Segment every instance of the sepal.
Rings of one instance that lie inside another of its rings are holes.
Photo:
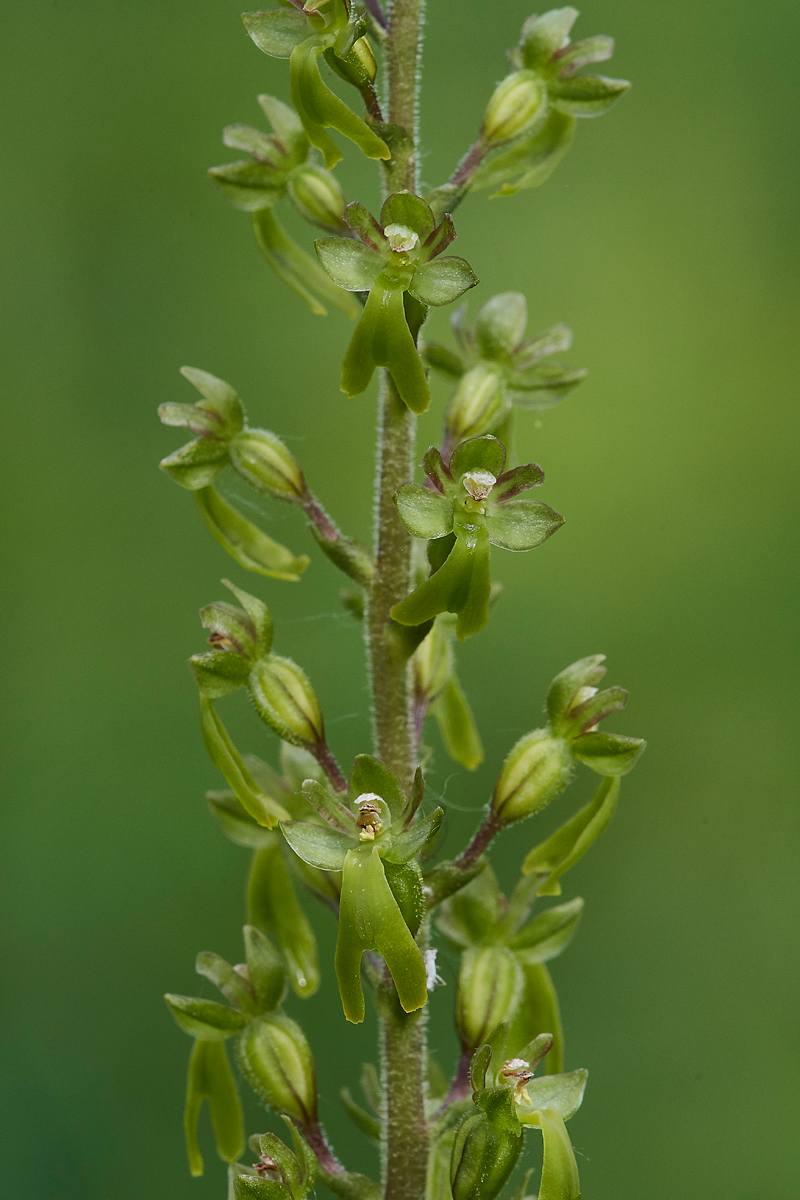
[[[178,1026],[197,1040],[206,1041],[222,1041],[240,1032],[247,1025],[247,1019],[243,1014],[217,1002],[167,993],[165,1000]]]
[[[510,938],[509,945],[523,963],[544,963],[561,954],[573,937],[583,910],[583,899],[577,898],[565,904],[554,907],[535,917]]]

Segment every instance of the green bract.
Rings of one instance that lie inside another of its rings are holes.
[[[423,356],[433,369],[458,385],[445,415],[446,446],[458,444],[461,440],[487,432],[501,432],[508,429],[508,421],[513,407],[538,410],[553,407],[585,378],[586,371],[547,360],[551,355],[570,348],[572,331],[564,325],[558,325],[526,339],[527,305],[523,294],[511,292],[492,297],[479,311],[471,329],[465,321],[466,309],[463,305],[450,320],[459,348],[458,354],[436,342],[426,343],[422,349]]]
[[[327,824],[321,825],[285,820],[280,825],[288,844],[305,863],[322,871],[343,872],[336,957],[336,971],[345,1017],[356,1024],[364,1019],[364,1000],[361,979],[361,958],[366,951],[378,950],[392,974],[402,1008],[408,1013],[425,1005],[427,997],[425,960],[414,939],[423,911],[421,876],[413,860],[432,843],[444,815],[439,807],[426,817],[415,816],[414,795],[406,797],[392,773],[378,760],[363,754],[355,760],[349,787],[351,806],[346,806],[320,786],[308,780],[302,793]]]
[[[538,464],[528,464],[505,471],[506,450],[494,436],[487,435],[461,443],[446,465],[439,451],[431,447],[423,460],[429,487],[411,483],[404,485],[394,496],[401,521],[413,536],[430,540],[449,539],[441,562],[426,581],[392,609],[392,618],[403,625],[418,626],[445,611],[458,614],[456,632],[460,641],[484,628],[488,618],[491,585],[489,569],[490,544],[514,551],[530,550],[541,544],[563,524],[563,519],[547,504],[518,498],[521,492],[540,485],[545,477]]]
[[[321,263],[335,284],[348,291],[369,293],[363,313],[344,358],[340,387],[350,397],[365,391],[377,366],[388,370],[404,403],[414,412],[423,413],[431,402],[427,382],[408,322],[403,296],[407,295],[420,306],[423,317],[428,307],[451,303],[479,282],[467,262],[460,258],[450,256],[434,261],[456,237],[452,221],[447,214],[437,226],[428,203],[406,190],[389,196],[383,205],[379,222],[358,201],[347,205],[345,220],[360,241],[339,238],[318,239],[315,244]]]
[[[316,695],[304,671],[290,659],[271,653],[272,623],[269,611],[263,602],[223,580],[243,606],[242,611],[226,603],[210,605],[201,610],[201,621],[211,632],[212,651],[192,656],[190,664],[200,689],[204,739],[212,761],[219,767],[245,809],[262,824],[274,824],[275,804],[262,796],[213,709],[212,701],[245,686],[258,714],[282,740],[312,753],[336,787],[346,787],[325,741],[324,722]]]
[[[481,147],[489,153],[470,179],[471,190],[500,186],[497,195],[509,195],[540,184],[547,178],[569,148],[577,117],[594,117],[606,111],[630,86],[629,82],[597,75],[577,75],[583,67],[610,59],[614,48],[614,39],[601,35],[571,43],[568,35],[579,14],[575,8],[567,7],[529,18],[523,26],[520,44],[508,54],[515,71],[502,81],[489,101],[481,130]]]
[[[276,98],[261,94],[258,99],[274,131],[271,135],[241,123],[227,126],[223,132],[223,142],[229,147],[247,152],[251,158],[211,168],[208,172],[224,193],[238,208],[252,213],[256,239],[266,259],[280,277],[321,316],[326,312],[319,300],[330,302],[352,317],[356,312],[353,301],[332,285],[318,263],[293,242],[279,224],[272,210],[285,195],[304,219],[332,233],[347,230],[344,221],[345,198],[339,183],[332,174],[315,163],[302,123],[295,112]]]
[[[290,79],[291,97],[309,141],[323,153],[327,168],[334,166],[343,156],[325,130],[333,128],[355,143],[369,159],[388,159],[391,153],[385,142],[326,85],[321,76],[318,59],[323,54],[342,77],[363,90],[370,85],[375,73],[374,59],[364,34],[365,25],[358,16],[351,17],[348,0],[325,0],[308,5],[301,11],[296,8],[281,8],[243,14],[242,19],[251,38],[262,51],[274,57],[290,59]]]

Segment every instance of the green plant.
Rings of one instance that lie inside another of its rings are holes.
[[[569,39],[577,11],[564,7],[526,21],[508,73],[489,100],[477,140],[446,184],[419,195],[416,114],[422,0],[395,0],[388,19],[376,0],[360,12],[345,0],[285,0],[280,8],[243,15],[247,32],[265,54],[289,59],[292,109],[270,96],[258,97],[273,132],[229,125],[223,140],[251,157],[210,171],[234,205],[252,214],[257,241],[272,268],[318,315],[326,302],[359,319],[343,361],[341,388],[348,396],[362,392],[380,367],[376,531],[373,551],[342,533],[310,490],[298,462],[275,433],[249,427],[239,398],[228,384],[198,369],[183,368],[201,400],[161,405],[161,421],[190,429],[195,439],[162,462],[163,469],[194,494],[207,528],[242,568],[274,579],[297,582],[310,561],[273,541],[217,492],[215,478],[229,466],[258,492],[301,507],[317,545],[355,586],[342,601],[364,625],[374,716],[374,754],[359,754],[346,777],[327,742],[322,711],[303,668],[273,650],[273,621],[263,600],[224,580],[237,603],[218,601],[200,610],[212,649],[193,657],[205,745],[230,790],[209,793],[209,805],[229,837],[253,850],[244,964],[233,967],[212,952],[199,955],[196,970],[216,984],[227,1004],[172,995],[166,999],[179,1026],[194,1038],[187,1095],[186,1132],[191,1171],[202,1172],[195,1125],[203,1098],[210,1104],[220,1154],[229,1166],[229,1196],[302,1199],[319,1179],[344,1200],[494,1200],[520,1159],[526,1129],[540,1129],[545,1148],[538,1200],[577,1200],[578,1173],[565,1123],[582,1103],[586,1071],[565,1071],[558,1003],[546,963],[566,947],[581,916],[580,898],[531,915],[537,897],[559,895],[561,877],[583,855],[613,817],[620,785],[644,747],[642,740],[598,731],[598,722],[627,703],[621,687],[600,690],[602,654],[567,666],[550,685],[545,726],[523,736],[507,755],[481,827],[458,858],[432,861],[443,812],[425,801],[425,717],[437,719],[448,754],[469,770],[483,759],[480,737],[456,674],[453,638],[463,641],[485,627],[493,600],[489,548],[530,551],[556,532],[564,520],[546,504],[523,495],[544,482],[538,464],[511,465],[514,409],[550,407],[579,383],[585,373],[552,360],[571,340],[564,325],[527,338],[525,297],[507,292],[485,302],[469,326],[463,304],[452,319],[458,350],[422,340],[428,308],[453,303],[479,282],[466,260],[443,253],[456,236],[451,213],[469,193],[490,187],[501,197],[542,184],[568,149],[577,119],[605,111],[629,84],[578,71],[611,56],[611,38]],[[366,1136],[381,1141],[382,1185],[341,1167],[318,1122],[315,1070],[305,1033],[281,1008],[288,985],[302,998],[317,990],[320,972],[314,935],[295,892],[303,887],[339,916],[335,966],[345,1019],[363,1021],[365,983],[379,1014],[381,1071],[366,1068],[362,1084],[371,1112],[343,1093],[344,1106]],[[568,784],[578,762],[602,776],[596,798],[525,856],[520,879],[506,900],[485,853],[498,832],[539,812]],[[425,1005],[436,978],[434,935],[462,954],[455,1009],[462,1056],[449,1086],[425,1052]],[[281,739],[281,772],[236,750],[214,702],[245,688],[259,716]],[[346,198],[331,170],[343,155],[327,130],[336,130],[381,167],[385,198],[379,217]],[[250,1140],[256,1165],[241,1164],[245,1144],[240,1103],[224,1043],[234,1041],[240,1071],[262,1100],[287,1122],[293,1150],[271,1133]],[[415,416],[430,405],[426,365],[454,383],[440,445],[424,454],[425,483],[413,482]],[[274,216],[284,197],[327,235],[315,241],[316,261],[291,241]],[[361,95],[366,114],[359,116],[323,81],[321,60]],[[372,38],[382,59],[385,100],[378,99]]]

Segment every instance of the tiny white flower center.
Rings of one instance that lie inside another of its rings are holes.
[[[418,235],[408,227],[398,224],[391,224],[385,227],[384,231],[393,252],[409,252],[419,245]]]
[[[496,482],[496,477],[490,472],[483,470],[474,470],[464,474],[461,481],[469,495],[475,500],[483,500],[487,498]]]
[[[362,841],[374,840],[377,835],[381,833],[383,828],[380,818],[380,805],[381,797],[374,793],[364,793],[359,796],[356,802],[358,813],[356,824],[359,831],[359,836]]]

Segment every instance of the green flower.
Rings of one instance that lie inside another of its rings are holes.
[[[317,262],[292,241],[278,222],[273,209],[286,196],[305,220],[330,232],[347,232],[344,220],[345,198],[339,183],[329,171],[317,165],[302,123],[294,111],[275,97],[260,94],[258,100],[273,129],[272,135],[243,124],[228,125],[222,133],[226,146],[249,153],[250,158],[211,168],[209,173],[230,201],[239,209],[252,213],[256,240],[270,266],[319,315],[326,313],[318,299],[334,304],[352,318],[357,313],[352,300],[335,287]]]
[[[519,1056],[506,1060],[508,1027],[504,1022],[496,1027],[473,1056],[470,1066],[473,1110],[467,1112],[454,1138],[451,1165],[451,1178],[454,1200],[493,1200],[499,1194],[517,1162],[522,1148],[523,1130],[527,1127],[541,1128],[544,1141],[544,1157],[538,1200],[580,1200],[580,1186],[576,1162],[565,1123],[581,1106],[588,1072],[581,1070],[534,1079],[535,1068],[552,1047],[552,1037],[545,1033],[523,1048]],[[527,1173],[519,1193],[524,1194],[531,1171]]]
[[[446,611],[458,614],[456,632],[460,641],[480,630],[487,623],[491,590],[489,565],[490,544],[514,551],[527,551],[541,544],[563,524],[563,518],[546,504],[518,498],[520,492],[540,485],[545,477],[539,464],[527,464],[504,472],[506,453],[501,443],[490,434],[461,443],[446,466],[439,451],[432,447],[425,456],[424,465],[429,487],[411,483],[400,488],[394,497],[402,523],[413,536],[433,541],[435,569],[428,579],[390,611],[394,620],[404,625],[417,626]],[[442,551],[437,550],[441,538]]]
[[[426,817],[415,816],[422,797],[421,772],[417,776],[411,797],[406,797],[394,775],[378,760],[363,754],[355,759],[349,785],[349,806],[313,779],[303,783],[303,795],[325,821],[324,826],[300,821],[281,821],[281,829],[289,845],[303,862],[325,872],[342,872],[341,896],[335,966],[344,1013],[349,1022],[360,1023],[364,1018],[364,1000],[361,979],[361,959],[366,951],[379,951],[391,972],[401,1005],[407,1013],[423,1007],[427,998],[425,961],[415,939],[423,914],[421,875],[415,860],[418,854],[429,848],[441,824],[443,812],[439,807]]]
[[[310,0],[303,10],[287,7],[242,14],[245,28],[257,46],[270,57],[289,58],[291,97],[310,143],[322,151],[327,168],[334,166],[343,156],[326,131],[329,127],[335,129],[357,145],[369,159],[388,159],[391,153],[385,142],[325,84],[320,74],[319,59],[321,54],[342,77],[364,92],[370,88],[375,74],[375,62],[365,33],[366,23],[363,17],[351,16],[349,0]]]
[[[450,320],[459,348],[459,354],[436,342],[426,343],[421,351],[426,361],[445,378],[458,384],[445,415],[446,446],[452,446],[467,438],[488,432],[506,432],[513,407],[537,410],[553,407],[585,378],[586,371],[547,360],[551,355],[570,348],[572,331],[566,325],[557,325],[526,339],[527,307],[524,295],[512,292],[495,295],[480,309],[471,328],[466,324],[466,305],[462,305]]]
[[[570,146],[577,117],[595,117],[605,112],[631,87],[628,81],[597,75],[576,74],[585,66],[607,60],[613,55],[614,40],[602,34],[572,43],[568,35],[579,14],[575,8],[567,7],[529,18],[523,26],[520,44],[508,53],[515,70],[499,84],[488,104],[482,125],[479,146],[486,158],[469,178],[470,190],[492,187],[499,188],[495,195],[512,195],[522,189],[538,186],[551,174]]]
[[[365,391],[377,366],[387,367],[405,404],[415,413],[425,412],[431,400],[425,375],[407,319],[404,298],[406,292],[417,304],[423,317],[428,307],[451,303],[479,282],[467,262],[451,255],[433,262],[457,236],[449,214],[437,226],[428,203],[406,190],[387,197],[378,222],[358,201],[347,205],[345,220],[360,242],[339,238],[318,239],[315,244],[321,263],[335,284],[348,291],[369,292],[364,311],[347,350],[342,369],[341,388],[350,397]]]

